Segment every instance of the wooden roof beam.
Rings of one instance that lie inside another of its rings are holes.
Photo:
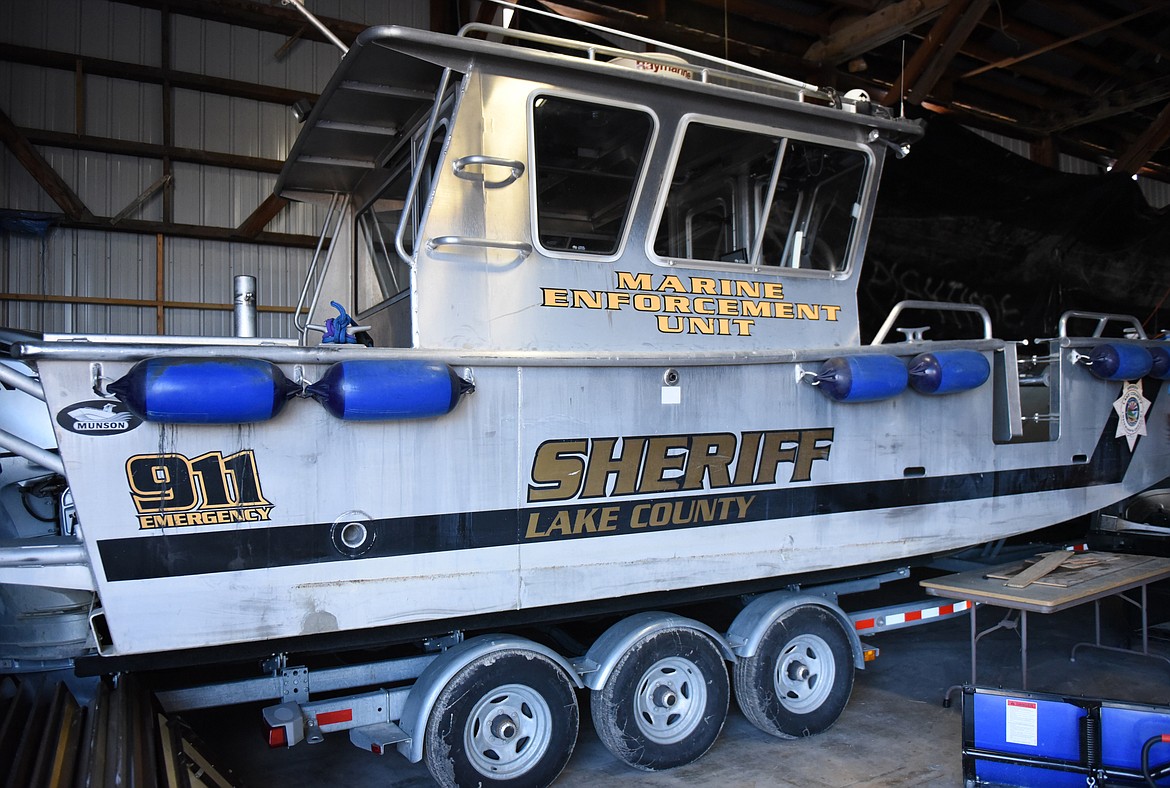
[[[921,75],[911,85],[907,95],[911,101],[920,101],[931,93],[986,12],[991,0],[971,0],[959,16],[954,27],[941,45],[937,55],[929,60]]]
[[[289,200],[271,193],[237,228],[237,233],[246,238],[254,238],[289,204]]]
[[[1111,37],[1132,48],[1142,50],[1163,59],[1170,58],[1170,49],[1159,44],[1153,37],[1136,33],[1124,27],[1115,27],[1109,32]],[[1064,0],[1038,0],[1044,5],[1075,20],[1079,24],[1089,26],[1098,26],[1109,22],[1108,18],[1096,13],[1081,3],[1071,3]],[[1170,8],[1164,0],[1154,0],[1142,4],[1146,10],[1165,13]]]
[[[50,197],[70,219],[76,221],[93,219],[93,214],[79,197],[2,110],[0,110],[0,139],[24,168]]]
[[[71,71],[79,70],[84,73],[150,84],[163,84],[165,80],[173,87],[290,106],[301,98],[314,102],[320,97],[317,93],[278,87],[193,73],[168,70],[164,71],[157,66],[136,64],[7,44],[0,51],[0,61]]]
[[[829,34],[829,24],[823,17],[806,15],[787,10],[773,0],[727,0],[726,5],[724,0],[694,0],[695,4],[713,8],[721,14],[725,11],[732,17],[741,17],[755,24],[763,24],[780,31],[795,32],[816,38]]]
[[[974,29],[985,12],[991,0],[957,0],[947,5],[925,38],[906,64],[901,74],[881,102],[884,106],[892,106],[902,98],[916,104],[924,100]]]
[[[541,2],[543,8],[569,18],[600,25],[622,29],[625,24],[650,21],[650,16],[638,13],[627,8],[618,7],[589,0],[564,0],[560,2]]]
[[[778,10],[755,0],[737,0],[728,7],[729,35],[725,37],[722,5],[711,2],[672,2],[664,19],[658,15],[660,9],[652,3],[637,11],[590,0],[541,0],[545,8],[573,19],[598,24],[624,32],[655,38],[719,56],[737,49],[779,51],[804,49],[807,38],[814,38],[828,30],[826,24],[816,19]],[[789,40],[798,37],[797,47],[792,47]],[[786,47],[780,45],[777,37],[783,37]]]
[[[1128,174],[1133,175],[1138,173],[1154,153],[1164,145],[1170,137],[1170,103],[1167,103],[1154,120],[1125,150],[1118,155],[1114,168]]]
[[[628,22],[666,22],[685,16],[689,6],[704,8],[734,18],[740,18],[754,24],[763,24],[775,31],[797,32],[814,38],[827,34],[829,30],[828,23],[822,18],[789,11],[768,0],[692,0],[685,2],[674,0],[670,3],[668,13],[666,0],[646,0],[641,4],[603,2],[596,0],[541,0],[544,7],[570,17],[620,29]]]
[[[226,153],[154,143],[144,143],[136,141],[27,128],[19,129],[14,130],[31,144],[75,150],[81,150],[146,158],[163,159],[256,172],[279,173],[285,163],[280,160]]]
[[[1012,79],[1005,79],[1000,75],[993,74],[976,79],[966,80],[964,84],[975,85],[984,84],[987,89],[997,91],[1011,91],[1014,83],[1024,84],[1026,82],[1045,87],[1055,88],[1075,96],[1091,97],[1098,94],[1092,87],[1081,80],[1062,77],[1025,63],[1018,65],[1011,70]],[[993,62],[1000,57],[1000,53],[984,45],[968,41],[962,46],[959,55],[984,63]],[[883,50],[882,55],[886,64],[893,63],[890,52]],[[878,62],[878,53],[874,53],[866,58],[872,66]],[[1042,94],[1034,93],[1035,99],[1044,98]],[[1068,101],[1063,96],[1058,99]]]
[[[969,78],[985,72],[1014,65],[1081,40],[1112,29],[1132,20],[1150,13],[1153,9],[1145,8],[1127,15],[1115,20],[1105,21],[1089,29],[1063,39],[1057,40],[1018,56],[1006,58],[974,69],[963,74],[961,78]]]
[[[1170,75],[1133,88],[1124,89],[1067,107],[1040,117],[1036,122],[1050,133],[1059,132],[1127,114],[1146,106],[1170,99]]]
[[[1096,88],[1083,80],[1063,76],[1027,63],[1019,63],[1010,70],[1010,79],[1022,78],[1037,84],[1057,88],[1073,95],[1091,96],[1095,94]],[[990,63],[1000,59],[1000,53],[984,45],[968,42],[962,50],[962,54],[985,63]],[[979,75],[985,79],[1002,79],[1002,75],[998,75],[994,72],[988,72],[987,76]],[[972,84],[977,80],[965,80]],[[963,79],[960,75],[955,79]]]
[[[863,18],[848,24],[816,42],[803,55],[808,62],[834,65],[847,61],[910,32],[916,27],[938,16],[948,5],[947,0],[901,0]]]
[[[304,26],[305,18],[293,8],[249,0],[117,0],[125,4],[243,27],[278,33],[288,36],[294,35]],[[358,34],[365,29],[366,25],[350,21],[317,15],[319,19],[347,45],[351,45]],[[330,43],[321,32],[310,26],[304,33],[304,37],[321,43]]]
[[[634,34],[656,39],[719,57],[724,57],[726,43],[728,56],[732,61],[786,73],[796,72],[807,65],[777,46],[769,29],[757,24],[750,29],[760,41],[747,41],[734,37],[726,42],[721,32],[698,29],[671,21],[660,22],[630,11],[613,9],[616,18],[603,16],[601,4],[587,0],[558,0],[554,2],[546,0],[543,4],[546,8],[574,19],[593,22]]]
[[[1006,18],[1002,24],[992,24],[996,15],[990,15],[980,27],[985,39],[987,33],[1001,33],[1015,40],[1020,39],[1038,49],[1047,47],[1064,39],[1050,31],[1038,28],[1015,17]],[[1113,60],[1097,54],[1096,50],[1084,45],[1068,45],[1061,49],[1060,54],[1084,66],[1115,76],[1126,78],[1132,77],[1132,70],[1125,68]],[[984,61],[991,64],[1002,57],[994,57]],[[973,36],[972,43],[976,40]]]

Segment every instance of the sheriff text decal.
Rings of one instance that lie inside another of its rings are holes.
[[[245,450],[226,456],[217,450],[191,458],[178,454],[150,454],[131,457],[126,464],[126,473],[141,529],[260,522],[269,520],[273,505],[263,497],[253,450]]]
[[[761,320],[837,321],[841,310],[839,305],[785,301],[782,283],[706,277],[686,277],[617,271],[614,290],[589,290],[558,288],[542,288],[542,307],[615,311],[630,310],[655,316],[657,331],[666,334],[688,334],[750,336],[753,328]]]
[[[778,483],[810,481],[815,461],[828,461],[833,437],[833,428],[810,429],[565,439],[545,441],[536,449],[527,494],[528,503],[575,502],[567,508],[544,507],[526,512],[525,540],[638,531],[645,529],[714,525],[749,520],[757,496],[742,492],[722,494],[718,491],[733,487],[773,486]],[[658,493],[657,500],[622,501],[622,497]],[[602,503],[581,505],[585,500],[609,499]],[[692,496],[680,495],[692,491],[709,493]]]

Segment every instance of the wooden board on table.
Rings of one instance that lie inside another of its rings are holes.
[[[921,581],[920,585],[931,595],[966,600],[1008,608],[1050,613],[1162,579],[1170,578],[1170,558],[1122,554],[1086,553],[1075,562],[1072,569],[1062,566],[1039,581],[1022,588],[1014,588],[1007,585],[1007,579],[1017,575],[1028,566],[1022,561],[988,569],[980,569]]]
[[[1005,580],[1009,583],[1042,564],[1053,556],[1063,553],[1067,557],[1059,566],[1030,582],[1062,588],[1066,588],[1101,578],[1123,567],[1132,568],[1153,559],[1149,557],[1093,552],[1077,554],[1060,551],[1058,553],[1042,554],[1036,557],[995,569],[987,573],[988,578]]]

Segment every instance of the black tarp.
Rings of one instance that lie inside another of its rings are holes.
[[[864,338],[871,337],[893,304],[902,299],[957,301],[980,304],[989,310],[997,337],[1018,339],[1054,336],[1060,315],[1070,309],[1135,315],[1151,336],[1160,328],[1170,328],[1170,311],[1163,302],[1170,288],[1170,212],[1149,207],[1134,179],[1121,173],[1076,175],[1057,172],[1013,153],[946,119],[935,119],[904,160],[887,160],[859,292]],[[919,324],[933,326],[929,339],[961,335],[960,320],[924,314]]]

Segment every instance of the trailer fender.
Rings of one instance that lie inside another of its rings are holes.
[[[583,660],[577,662],[577,666],[584,678],[584,685],[592,690],[600,690],[623,655],[636,643],[660,631],[670,629],[693,629],[714,640],[725,659],[732,662],[736,661],[736,655],[724,637],[705,624],[695,620],[660,611],[646,611],[625,618],[610,627],[593,643]]]
[[[765,631],[771,623],[796,607],[808,605],[822,608],[832,613],[846,632],[852,648],[855,667],[860,670],[865,668],[863,648],[852,621],[841,608],[824,597],[813,594],[780,590],[764,594],[756,598],[741,610],[729,628],[726,639],[737,656],[745,658],[754,656]]]
[[[552,660],[563,669],[577,688],[584,687],[579,674],[566,659],[547,647],[522,637],[504,634],[477,636],[450,648],[430,662],[413,685],[405,702],[399,726],[409,738],[396,744],[399,753],[415,764],[422,759],[424,743],[423,736],[429,716],[440,693],[456,674],[471,662],[492,652],[510,649],[519,649],[536,652]]]

